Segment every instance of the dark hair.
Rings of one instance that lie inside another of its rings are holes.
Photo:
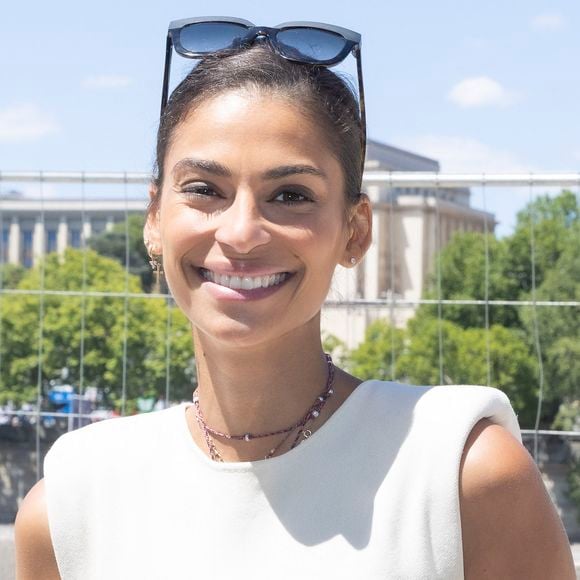
[[[204,58],[173,91],[161,118],[157,136],[156,160],[153,182],[157,189],[157,194],[150,204],[150,209],[157,205],[163,181],[163,165],[175,128],[202,102],[230,90],[245,88],[253,88],[265,90],[281,95],[289,100],[323,128],[330,147],[343,169],[346,201],[353,205],[360,199],[361,171],[361,126],[358,104],[353,91],[349,83],[326,67],[293,62],[280,57],[266,44],[256,44],[250,48],[225,52]]]

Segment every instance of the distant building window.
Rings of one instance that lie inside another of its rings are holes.
[[[70,229],[70,246],[74,248],[80,248],[81,246],[81,230],[79,229]]]
[[[33,230],[23,230],[22,235],[22,257],[21,262],[24,267],[28,268],[32,267],[33,263]]]
[[[9,233],[9,227],[5,225],[2,229],[2,234],[1,241],[2,245],[1,250],[1,255],[2,263],[6,263],[8,260]]]
[[[92,233],[93,236],[97,235],[105,231],[106,227],[106,220],[104,219],[93,219],[91,223],[91,227]]]
[[[48,229],[46,232],[46,253],[56,252],[57,248],[57,229]]]

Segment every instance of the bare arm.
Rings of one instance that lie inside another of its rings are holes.
[[[565,530],[546,490],[538,470],[529,453],[505,428],[484,419],[477,423],[467,440],[462,459],[460,474],[460,499],[465,575],[466,580],[502,579],[507,580],[575,580],[574,563]]]
[[[49,531],[45,497],[44,480],[40,479],[31,489],[21,503],[15,522],[16,572],[16,580],[60,580],[59,574]]]

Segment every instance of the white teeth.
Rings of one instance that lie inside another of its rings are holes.
[[[280,273],[267,276],[262,276],[252,277],[246,276],[242,277],[238,276],[231,276],[224,274],[218,274],[206,269],[201,268],[201,273],[204,278],[217,284],[234,289],[239,289],[250,290],[260,288],[266,288],[280,283],[288,277],[288,273]]]

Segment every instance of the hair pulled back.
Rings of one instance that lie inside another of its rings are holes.
[[[361,128],[358,104],[350,84],[326,67],[293,62],[280,57],[267,44],[261,43],[245,49],[223,52],[203,58],[199,63],[174,90],[169,99],[160,121],[157,138],[155,170],[153,180],[157,193],[149,207],[157,206],[164,177],[163,169],[165,157],[175,130],[195,108],[205,101],[228,91],[239,89],[255,89],[285,98],[320,126],[331,150],[341,165],[344,175],[346,201],[352,205],[360,199],[361,169]]]

